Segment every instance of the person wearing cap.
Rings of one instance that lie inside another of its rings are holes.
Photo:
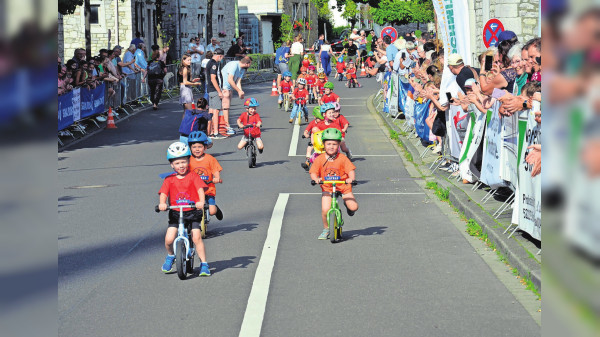
[[[209,114],[212,114],[212,122],[209,123],[208,128],[209,137],[214,138],[219,138],[218,125],[219,113],[222,108],[222,104],[223,94],[221,89],[223,82],[221,70],[221,61],[224,57],[224,50],[220,48],[216,48],[213,53],[213,55],[206,65],[206,90],[209,96]]]
[[[512,31],[506,30],[507,31],[502,31],[498,36],[498,44],[499,44],[504,41],[514,40],[514,44],[515,43],[517,42],[517,38],[516,34]]]
[[[477,80],[476,75],[478,76],[480,69],[470,67],[464,65],[463,57],[458,54],[451,54],[448,58],[448,67],[453,74],[456,75],[456,82],[462,91],[465,92],[465,83],[469,78],[473,78]]]

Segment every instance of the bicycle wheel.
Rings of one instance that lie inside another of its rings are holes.
[[[329,238],[332,243],[335,243],[337,240],[337,226],[338,228],[336,213],[337,212],[333,211],[329,213],[329,222],[328,220],[329,228]]]
[[[190,252],[191,256],[189,258],[186,262],[186,273],[189,274],[193,274],[194,259],[195,253],[193,242],[190,242]]]
[[[201,238],[204,239],[206,236],[207,227],[206,218],[206,213],[204,210],[203,213],[202,219],[200,223]]]
[[[254,146],[252,145],[248,145],[247,150],[247,155],[249,169],[253,167],[253,160]]]
[[[183,240],[178,240],[176,246],[176,257],[177,273],[180,280],[185,280],[187,276],[186,271],[186,248]]]

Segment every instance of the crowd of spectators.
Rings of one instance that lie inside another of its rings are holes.
[[[446,133],[446,113],[452,105],[460,105],[464,111],[474,111],[478,113],[485,113],[497,99],[502,103],[499,112],[502,116],[509,116],[522,110],[535,109],[536,121],[541,124],[541,38],[535,38],[522,43],[512,30],[500,33],[497,47],[490,47],[478,57],[479,67],[466,66],[465,58],[469,55],[449,54],[448,60],[444,60],[444,51],[428,33],[424,33],[417,37],[410,33],[392,42],[389,36],[377,41],[375,51],[368,59],[367,74],[376,75],[381,82],[384,72],[398,73],[400,82],[409,83],[414,90],[413,99],[431,102],[426,123],[438,141],[434,152],[442,152],[441,139]],[[541,172],[541,145],[536,145],[531,150],[526,160],[533,165],[533,176]],[[455,77],[446,90],[455,93],[449,98],[446,94],[440,95],[440,89],[445,63]],[[459,168],[455,165],[448,170],[455,171]]]

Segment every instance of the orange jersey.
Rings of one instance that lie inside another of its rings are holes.
[[[222,171],[222,168],[216,159],[212,155],[205,153],[199,160],[191,155],[189,164],[190,172],[195,173],[206,183],[208,184],[208,188],[205,192],[205,195],[212,196],[216,196],[216,188],[214,183],[207,183],[213,180],[213,177],[215,173]]]
[[[348,177],[348,173],[355,170],[356,168],[344,154],[338,153],[334,160],[328,160],[329,156],[326,154],[319,155],[314,161],[309,171],[311,174],[315,174],[322,179],[325,180],[329,177],[339,177],[339,180],[346,180]],[[336,190],[344,194],[352,192],[351,185],[342,184],[336,186]],[[324,184],[320,186],[324,192],[332,192],[332,186],[328,184]]]

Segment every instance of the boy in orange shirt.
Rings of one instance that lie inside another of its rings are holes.
[[[349,216],[353,216],[358,209],[358,204],[352,192],[352,188],[351,184],[355,179],[355,167],[346,156],[342,154],[338,151],[342,136],[341,131],[334,128],[330,128],[323,131],[322,138],[325,149],[325,154],[317,157],[313,163],[309,171],[312,180],[319,183],[328,177],[335,180],[343,180],[347,184],[336,186],[336,190],[340,192]],[[329,231],[326,216],[331,206],[332,190],[332,186],[328,184],[321,185],[322,193],[322,218],[324,229],[317,239],[324,240],[329,237]]]
[[[211,155],[205,152],[212,144],[212,142],[203,131],[195,131],[190,134],[188,138],[188,144],[192,154],[189,165],[190,171],[198,174],[203,181],[208,185],[208,189],[205,192],[205,199],[209,206],[209,215],[215,215],[218,220],[223,220],[223,214],[219,207],[216,204],[216,190],[215,183],[221,183],[220,174],[222,168],[216,159]]]

